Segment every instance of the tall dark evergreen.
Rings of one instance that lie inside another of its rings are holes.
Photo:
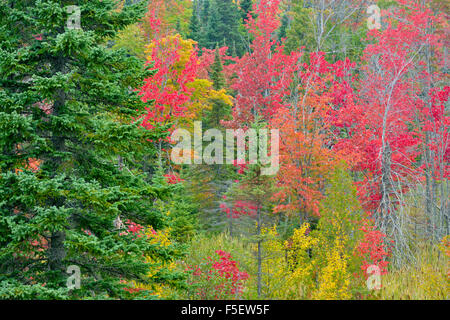
[[[213,1],[213,5],[210,7],[208,20],[207,27],[205,34],[205,47],[209,49],[215,48],[216,46],[223,38],[220,38],[219,33],[218,35],[218,30],[220,22],[220,16],[218,10],[218,8],[215,1]]]
[[[193,14],[192,14],[189,26],[189,38],[198,42],[199,42],[201,33],[201,25],[199,20],[199,16],[198,1],[194,0],[193,5]]]
[[[229,54],[231,54],[233,44],[236,43],[237,53],[242,56],[243,51],[242,36],[240,30],[241,23],[240,18],[239,9],[235,3],[231,0],[213,0],[204,8],[203,13],[209,6],[208,22],[207,22],[204,40],[200,41],[201,45],[209,49],[214,49],[218,43],[222,46],[227,46],[229,49]]]
[[[223,72],[223,64],[222,64],[218,47],[216,47],[215,53],[214,62],[211,66],[211,73],[210,77],[213,82],[213,86],[214,90],[219,90],[224,88],[226,84],[226,80],[224,75]]]
[[[230,116],[231,112],[231,107],[222,100],[220,99],[211,99],[212,107],[211,109],[205,111],[205,124],[206,128],[220,128],[221,126],[220,121],[226,119]],[[226,81],[225,77],[223,73],[223,65],[220,56],[218,46],[215,52],[215,57],[214,62],[211,66],[210,74],[210,78],[213,82],[213,88],[218,91],[226,88]]]
[[[248,16],[248,13],[252,11],[252,7],[253,5],[252,0],[242,0],[240,3],[241,16],[242,18],[243,23],[244,23]]]
[[[118,221],[131,221],[157,229],[166,224],[163,215],[153,205],[155,199],[170,195],[170,189],[162,177],[148,177],[138,164],[144,157],[155,158],[155,152],[150,141],[163,136],[163,128],[146,131],[135,121],[148,104],[141,102],[134,90],[149,73],[141,61],[122,50],[107,49],[106,42],[119,30],[139,20],[145,9],[145,2],[130,5],[119,11],[114,0],[93,1],[89,0],[75,1],[81,13],[81,29],[68,28],[68,20],[76,23],[76,10],[67,11],[67,6],[73,5],[74,1],[54,1],[50,0],[20,1],[0,1],[0,187],[0,299],[58,299],[87,297],[104,298],[130,298],[130,293],[124,289],[127,281],[134,280],[151,285],[157,282],[169,283],[176,281],[176,275],[165,270],[147,277],[153,265],[146,263],[145,256],[166,261],[174,255],[174,248],[151,244],[147,239],[128,233]],[[68,266],[80,267],[81,287],[70,291],[66,284]],[[150,297],[152,292],[144,289],[139,297]]]
[[[210,0],[202,0],[202,5],[200,17],[201,17],[201,21],[204,27],[205,26],[206,26],[208,22],[209,13],[210,9]]]
[[[229,53],[231,53],[231,48],[233,47],[233,43],[235,43],[238,55],[242,55],[243,51],[242,41],[242,37],[239,31],[240,21],[240,17],[239,10],[237,6],[233,0],[222,0],[218,1],[216,0],[216,4],[218,13],[220,18],[219,23],[216,27],[217,37],[220,41],[224,41],[226,46],[230,49]]]
[[[304,45],[305,49],[304,58],[310,57],[308,53],[315,50],[314,37],[313,33],[310,31],[314,29],[313,28],[310,17],[313,11],[307,5],[304,0],[295,0],[293,2],[291,23],[290,28],[286,32],[286,51],[291,52],[297,50]]]
[[[287,14],[284,14],[281,20],[281,25],[280,27],[278,37],[280,42],[283,39],[285,39],[287,35],[287,31],[289,26],[289,18]]]

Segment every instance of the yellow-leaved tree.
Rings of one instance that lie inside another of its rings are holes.
[[[263,230],[263,235],[266,240],[263,245],[263,253],[265,258],[263,264],[263,292],[265,298],[290,299],[346,299],[359,298],[361,293],[366,292],[365,279],[361,273],[361,261],[355,251],[363,236],[360,227],[364,214],[359,203],[351,178],[344,166],[335,169],[331,179],[326,195],[320,206],[320,217],[317,226],[304,223],[285,241],[281,240],[275,227]]]

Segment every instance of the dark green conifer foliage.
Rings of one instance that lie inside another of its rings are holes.
[[[66,8],[75,2],[50,0],[20,1],[0,1],[0,178],[0,299],[120,298],[129,297],[120,280],[141,279],[152,267],[145,262],[143,255],[165,259],[173,257],[173,247],[164,248],[132,235],[120,235],[123,230],[116,229],[114,222],[119,215],[124,222],[128,219],[141,224],[161,228],[165,222],[163,216],[153,205],[154,200],[170,195],[170,189],[163,179],[150,179],[137,167],[144,156],[151,158],[156,155],[150,141],[164,136],[163,130],[146,131],[132,120],[138,117],[146,106],[132,89],[140,86],[143,78],[149,75],[142,62],[122,50],[107,49],[105,39],[114,37],[117,31],[139,20],[145,9],[145,2],[130,5],[121,10],[116,10],[116,0],[81,0],[75,1],[81,12],[81,29],[67,29],[69,14]],[[79,266],[81,273],[81,288],[69,291],[66,285],[69,265]],[[176,281],[177,275],[167,273],[154,275],[150,281]],[[39,168],[30,167],[31,159],[40,159]],[[142,295],[151,295],[147,290]]]
[[[242,38],[240,32],[239,33],[240,17],[239,10],[236,4],[231,0],[222,0],[218,1],[216,0],[216,5],[219,16],[219,22],[214,29],[215,29],[217,38],[220,41],[226,40],[225,41],[224,45],[231,49],[229,50],[230,54],[234,43],[236,44],[236,48],[238,55],[242,55],[243,51],[242,44]],[[213,49],[215,44],[214,43],[212,47]]]
[[[220,121],[226,119],[230,116],[231,112],[231,106],[225,103],[221,100],[212,99],[212,106],[211,110],[205,110],[205,123],[207,128],[220,128],[221,126]],[[214,63],[211,66],[210,77],[213,82],[213,86],[214,90],[220,90],[226,88],[226,81],[225,77],[223,73],[223,65],[220,56],[218,47],[216,47]]]
[[[208,22],[208,19],[210,7],[210,1],[208,0],[202,0],[202,1],[201,20],[202,24],[206,26]]]
[[[243,24],[247,18],[248,14],[248,13],[252,11],[252,7],[253,5],[252,0],[242,0],[240,3],[241,16],[242,18]]]
[[[225,87],[226,83],[225,77],[223,73],[223,67],[220,56],[219,49],[220,48],[216,47],[215,54],[214,62],[211,66],[211,75],[210,77],[213,82],[213,86],[214,90],[219,90]]]
[[[240,30],[240,14],[237,5],[231,0],[212,0],[214,1],[203,0],[199,16],[195,3],[193,16],[191,19],[191,30],[197,30],[197,34],[191,32],[191,38],[199,43],[199,47],[202,48],[214,49],[218,43],[222,46],[228,46],[230,54],[234,43],[236,43],[238,54],[243,54],[242,36]],[[202,24],[195,29],[194,27],[195,23]],[[195,14],[201,18],[194,18]]]
[[[198,8],[198,4],[197,0],[194,0],[193,5],[193,14],[192,14],[189,26],[189,38],[198,42],[200,41],[201,28],[199,18]]]
[[[206,32],[205,33],[206,38],[205,39],[205,47],[209,49],[211,49],[215,47],[217,43],[219,43],[224,39],[219,36],[217,29],[218,30],[220,22],[220,18],[218,10],[218,8],[215,1],[213,1],[213,5],[210,8],[209,15]]]
[[[281,20],[281,25],[279,31],[279,36],[278,34],[279,41],[280,41],[285,38],[286,38],[287,34],[287,32],[289,24],[289,18],[287,14],[284,14]]]
[[[312,13],[312,8],[306,8],[304,4],[304,0],[294,0],[293,5],[292,12],[293,10],[292,20],[290,28],[286,32],[287,39],[285,48],[287,52],[291,52],[299,49],[300,47],[305,46],[305,57],[309,57],[308,53],[315,50],[315,43],[312,31],[313,27],[311,24],[311,20],[310,16]]]
[[[190,31],[189,37],[197,42],[200,49],[205,48],[210,49],[214,49],[218,44],[229,47],[228,54],[235,56],[242,56],[244,52],[244,40],[247,31],[242,27],[242,13],[239,7],[231,0],[194,0],[193,5],[193,14],[192,14],[189,27]]]

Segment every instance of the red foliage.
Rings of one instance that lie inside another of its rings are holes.
[[[130,234],[138,236],[136,237],[140,237],[142,236],[142,232],[140,232],[144,230],[144,227],[141,225],[134,222],[130,220],[128,220],[125,222],[127,229],[127,230],[120,233],[120,235],[125,235]]]
[[[174,174],[168,174],[164,175],[164,176],[169,184],[176,184],[181,182],[184,181],[184,180],[179,177],[176,173],[172,173]]]
[[[236,75],[230,87],[237,92],[235,105],[233,109],[233,120],[223,123],[230,127],[244,127],[253,121],[257,114],[268,121],[284,103],[283,99],[292,81],[294,73],[297,69],[297,62],[301,54],[297,52],[287,55],[283,53],[283,47],[273,37],[273,32],[279,27],[278,8],[280,0],[263,0],[254,4],[253,10],[257,18],[249,16],[246,26],[250,33],[255,37],[250,46],[250,52],[226,67],[227,73]]]
[[[154,63],[151,69],[155,71],[154,75],[144,80],[144,84],[139,93],[144,102],[155,100],[151,106],[146,108],[146,114],[144,115],[142,125],[148,129],[153,129],[155,123],[167,123],[175,118],[181,118],[186,116],[188,102],[192,93],[193,89],[188,87],[188,84],[194,81],[200,66],[198,59],[197,50],[193,51],[185,64],[182,68],[176,68],[181,59],[180,52],[181,46],[179,37],[166,38],[164,43],[159,40],[155,40],[155,44],[151,51],[150,60]]]
[[[226,203],[221,203],[220,205],[220,209],[224,212],[226,213],[228,218],[238,218],[243,215],[251,216],[255,216],[256,214],[257,207],[255,204],[248,201],[244,201],[236,200],[237,201],[233,201],[233,205],[231,209]]]
[[[216,50],[212,49],[202,48],[202,54],[199,58],[199,62],[201,66],[198,75],[201,78],[208,79],[209,75],[208,71],[210,71],[210,66],[214,63],[215,55]],[[227,61],[235,61],[234,57],[227,56],[228,47],[219,47],[219,55],[223,64],[225,65]],[[228,80],[231,76],[229,69],[224,69],[224,74]]]
[[[386,235],[381,232],[374,226],[365,221],[361,229],[364,233],[364,238],[359,244],[357,248],[356,254],[363,259],[361,269],[367,277],[367,268],[371,265],[375,265],[379,267],[381,274],[387,274],[387,267],[389,263],[387,260],[391,252],[385,242]]]
[[[323,197],[322,190],[330,173],[338,162],[345,157],[342,152],[338,152],[330,147],[335,143],[336,135],[333,131],[332,124],[337,120],[332,105],[342,105],[353,92],[347,80],[351,78],[350,71],[354,66],[348,59],[331,64],[325,60],[325,55],[323,52],[311,53],[309,63],[300,64],[297,74],[298,87],[292,88],[285,100],[290,102],[279,109],[277,113],[271,120],[271,127],[280,129],[280,168],[277,179],[280,190],[273,198],[277,203],[274,211],[295,214],[300,212],[319,215],[319,202]]]
[[[431,101],[429,106],[423,105],[420,111],[420,120],[422,124],[422,130],[424,134],[428,131],[428,146],[434,157],[433,161],[424,162],[420,169],[430,169],[434,174],[433,178],[438,181],[450,178],[450,136],[449,132],[450,124],[450,116],[445,111],[445,105],[449,98],[450,86],[446,86],[441,89],[437,88],[432,88],[429,93]]]
[[[234,299],[242,295],[242,291],[243,281],[247,280],[250,276],[245,272],[239,271],[238,263],[232,259],[231,254],[221,250],[214,251],[220,257],[218,260],[208,256],[206,263],[199,266],[188,266],[187,269],[191,271],[194,278],[193,282],[190,284],[199,284],[196,294],[201,298],[228,299]],[[209,282],[213,281],[214,284],[211,293],[207,287]]]
[[[352,170],[364,173],[365,179],[358,184],[358,191],[364,208],[371,213],[378,209],[381,198],[381,184],[383,152],[390,152],[391,185],[400,186],[402,192],[407,190],[412,181],[420,179],[422,171],[417,162],[421,155],[424,141],[424,132],[432,130],[436,135],[429,147],[436,149],[434,163],[442,165],[448,155],[448,120],[443,111],[443,104],[448,98],[448,88],[422,91],[425,83],[431,85],[431,79],[438,80],[443,75],[427,72],[426,61],[421,60],[421,53],[424,44],[428,44],[437,64],[441,65],[443,60],[441,51],[442,43],[439,34],[429,34],[429,24],[438,22],[441,17],[436,15],[423,4],[412,0],[398,0],[400,6],[391,14],[397,16],[391,20],[385,18],[389,23],[386,29],[369,31],[369,38],[373,43],[367,46],[362,61],[361,69],[366,74],[363,85],[357,93],[348,96],[334,116],[334,123],[337,135],[344,132],[346,136],[338,140],[334,148],[351,156]],[[421,122],[418,129],[417,120],[418,115]],[[427,102],[431,97],[432,102],[430,108]],[[411,74],[416,74],[415,79],[411,79]],[[383,145],[390,147],[383,151]],[[448,174],[448,164],[444,171]]]

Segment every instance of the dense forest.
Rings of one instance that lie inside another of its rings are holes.
[[[449,2],[444,0],[47,0],[0,0],[0,299],[133,299],[240,300],[263,299],[298,300],[449,299],[450,214],[449,179],[450,174],[449,115]]]

